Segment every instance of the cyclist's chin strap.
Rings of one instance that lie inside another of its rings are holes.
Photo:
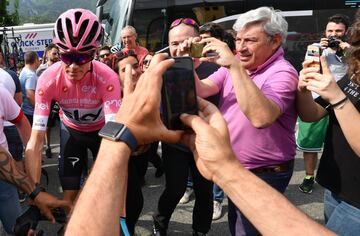
[[[120,217],[120,228],[123,234],[122,235],[126,236],[130,236],[130,234],[127,227],[126,222],[126,218],[124,217]]]

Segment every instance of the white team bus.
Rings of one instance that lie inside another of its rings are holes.
[[[9,49],[11,54],[12,48],[11,43],[16,42],[18,50],[19,48],[23,52],[32,51],[36,51],[41,58],[42,56],[46,45],[52,42],[53,35],[53,31],[54,23],[40,24],[28,23],[23,25],[17,26],[7,26],[3,28],[0,28],[1,37],[5,31],[6,37]],[[3,44],[5,43],[3,38]]]
[[[285,46],[284,44],[286,58],[290,60],[295,67],[299,69],[303,60],[307,45],[314,42],[318,42],[323,33],[328,17],[338,13],[348,15],[352,21],[358,7],[360,6],[360,0],[300,0],[302,1],[291,0],[181,0],[98,0],[97,5],[97,14],[100,19],[104,21],[109,43],[114,44],[119,42],[121,29],[128,24],[134,26],[138,33],[139,43],[152,51],[156,51],[166,46],[167,42],[167,35],[171,22],[178,18],[185,17],[189,17],[197,20],[200,25],[206,22],[213,21],[221,23],[226,28],[231,28],[236,18],[234,15],[262,6],[271,6],[282,11],[289,24],[289,32]]]

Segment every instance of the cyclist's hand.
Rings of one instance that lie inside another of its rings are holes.
[[[126,65],[125,70],[125,74],[124,87],[123,91],[124,95],[121,106],[116,116],[116,121],[125,124],[136,138],[138,145],[142,145],[151,143],[155,141],[163,141],[171,143],[175,143],[180,140],[182,132],[168,130],[163,123],[160,116],[160,102],[162,82],[162,74],[174,63],[174,59],[168,59],[168,55],[165,53],[155,55],[152,59],[149,67],[140,77],[135,86],[132,80],[131,65]]]
[[[36,197],[33,202],[33,204],[37,206],[40,210],[42,214],[48,218],[51,222],[55,223],[55,219],[51,211],[51,209],[59,207],[65,209],[69,212],[72,207],[72,206],[71,202],[63,200],[61,200],[50,194],[45,192],[40,192]]]
[[[214,105],[207,101],[198,97],[199,112],[200,116],[194,115],[182,114],[180,118],[182,122],[194,130],[195,134],[184,134],[181,141],[188,146],[193,152],[196,164],[201,174],[208,180],[213,180],[217,170],[221,169],[221,166],[225,164],[225,162],[235,160],[233,152],[231,147],[227,125],[220,112]]]

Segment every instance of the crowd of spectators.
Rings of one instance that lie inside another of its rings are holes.
[[[304,61],[302,70],[298,72],[285,57],[283,46],[287,38],[288,23],[280,13],[269,7],[261,7],[241,14],[236,21],[231,32],[214,23],[207,23],[200,27],[193,18],[181,18],[173,21],[168,32],[169,55],[150,52],[138,42],[136,29],[129,25],[121,30],[121,45],[101,45],[103,32],[96,16],[85,9],[72,9],[59,16],[54,31],[54,42],[46,47],[42,64],[36,52],[25,52],[25,65],[19,76],[0,67],[0,160],[3,164],[0,169],[0,219],[6,231],[11,234],[16,220],[20,214],[19,195],[12,183],[32,200],[48,218],[54,221],[50,208],[64,207],[68,213],[72,212],[66,235],[119,235],[120,230],[125,234],[135,235],[135,228],[146,199],[141,188],[146,182],[145,175],[150,161],[156,169],[155,177],[165,176],[165,187],[153,211],[153,235],[166,236],[170,221],[177,204],[187,204],[191,195],[195,195],[192,223],[192,235],[206,235],[210,232],[212,221],[221,218],[223,214],[222,204],[226,194],[228,198],[228,222],[230,235],[272,235],[303,234],[332,235],[331,230],[340,235],[356,235],[360,230],[360,192],[359,188],[360,148],[357,138],[359,115],[359,67],[360,17],[356,18],[351,28],[348,17],[338,14],[329,18],[324,35],[315,45],[322,49],[321,67],[312,67],[313,60]],[[191,56],[191,44],[204,45],[201,58],[193,58],[196,89],[199,105],[199,116],[181,114],[181,120],[193,129],[193,133],[166,130],[160,119],[160,95],[163,72],[173,64],[171,57]],[[283,195],[292,177],[297,145],[304,153],[306,175],[299,189],[305,193],[311,193],[315,180],[325,188],[324,201],[324,212],[326,228],[314,222],[289,203]],[[52,158],[50,131],[58,122],[61,129],[59,163],[59,175],[64,193],[64,201],[43,192],[40,183],[42,152],[48,158]],[[126,137],[118,136],[120,143],[98,137],[99,131],[111,124],[120,127],[119,135],[127,132]],[[87,182],[87,149],[91,150],[95,163]],[[325,143],[316,178],[315,172],[317,153]],[[299,134],[295,137],[297,119],[300,123]],[[120,227],[120,218],[128,227]],[[88,214],[91,208],[97,214]],[[96,200],[101,193],[106,196]],[[207,52],[215,56],[207,57]]]

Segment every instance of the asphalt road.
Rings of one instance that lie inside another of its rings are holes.
[[[299,208],[311,217],[323,225],[323,190],[317,183],[312,194],[306,194],[302,193],[298,190],[298,186],[301,182],[304,175],[302,154],[298,152],[295,161],[295,168],[293,176],[289,185],[285,193],[286,197]],[[146,183],[143,188],[144,202],[144,207],[136,228],[136,234],[143,236],[151,235],[152,231],[152,215],[157,206],[157,202],[164,187],[164,175],[160,178],[154,178],[155,169],[150,164],[146,176]],[[175,236],[186,235],[191,235],[192,210],[194,202],[194,197],[190,202],[184,205],[179,204],[172,216],[168,231],[169,235]],[[44,162],[45,168],[49,174],[50,181],[48,187],[49,192],[61,197],[60,186],[57,174],[57,158],[59,151],[59,139],[58,128],[53,128],[52,137],[52,145],[53,158],[50,159],[44,158]],[[223,215],[219,220],[213,221],[211,230],[208,235],[212,236],[225,235],[230,235],[227,223],[227,200],[225,199],[223,206]],[[53,225],[47,222],[40,222],[39,227],[45,231],[44,235],[55,235],[60,226],[57,224]],[[97,214],[95,211],[90,214]]]

